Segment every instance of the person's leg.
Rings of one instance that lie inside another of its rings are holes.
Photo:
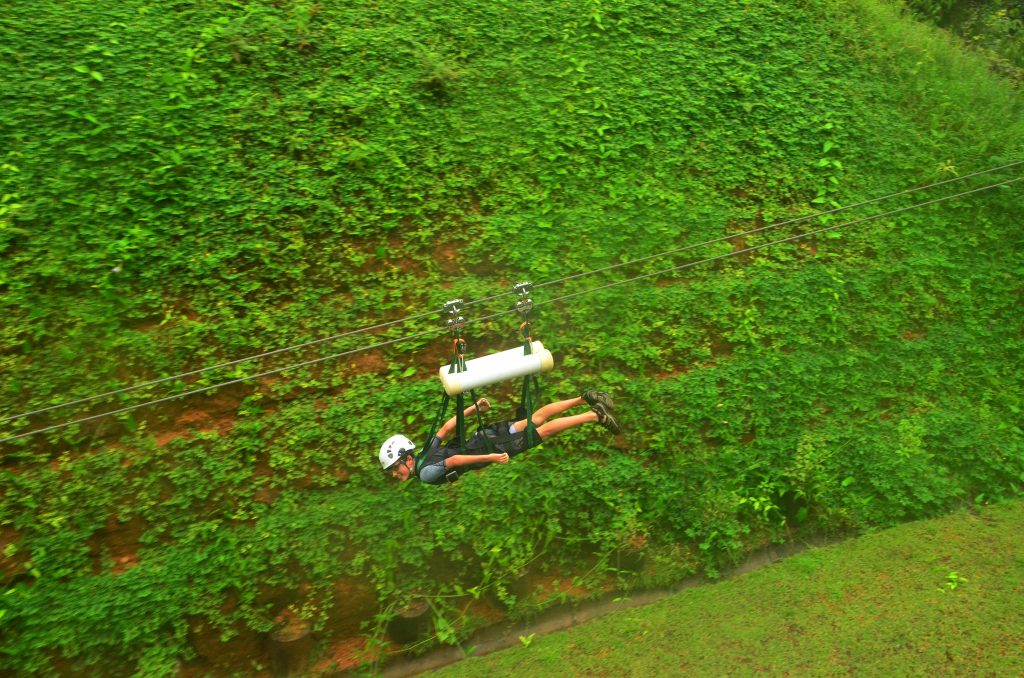
[[[554,436],[566,430],[588,423],[598,423],[598,414],[592,411],[586,413],[556,418],[546,422],[537,428],[537,432],[541,440],[545,441]]]
[[[562,413],[571,408],[586,403],[582,397],[578,397],[570,399],[551,403],[540,408],[533,413],[532,419],[534,424],[539,427],[552,417]],[[526,419],[514,422],[513,426],[516,432],[521,432],[526,429]]]

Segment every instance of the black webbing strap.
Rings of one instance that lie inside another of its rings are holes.
[[[442,400],[436,416],[432,424],[427,437],[420,451],[415,458],[416,463],[415,468],[417,476],[422,467],[422,464],[431,443],[442,423],[444,419],[450,399],[447,393],[443,393]]]
[[[421,468],[430,444],[442,425],[451,398],[445,391],[442,396],[441,404],[429,431],[426,439],[419,453],[416,457],[416,467],[417,475]],[[457,369],[459,364],[459,355],[456,353],[449,367],[448,373],[452,373],[458,371],[463,371]],[[457,406],[461,414],[462,395],[458,396]]]
[[[475,391],[470,390],[470,395],[472,399],[476,416],[478,430],[483,436],[484,444],[485,448],[489,454],[494,453],[494,448],[493,443],[487,435],[478,404],[479,400],[476,395]],[[465,447],[467,441],[463,441],[463,447]]]
[[[466,438],[465,433],[465,395],[461,391],[456,397],[456,437],[460,445],[465,445]],[[454,372],[459,373],[466,371],[465,356],[464,357],[465,345],[461,338],[457,338],[454,342],[455,348],[455,353],[453,358]],[[452,372],[451,368],[448,372]]]
[[[540,398],[539,384],[535,375],[528,375],[524,377],[521,396],[521,402],[525,410],[526,422],[526,436],[528,445],[533,446],[537,437],[536,426],[533,421],[534,405]],[[522,324],[521,330],[524,335],[524,355],[532,355],[532,339],[529,319]]]

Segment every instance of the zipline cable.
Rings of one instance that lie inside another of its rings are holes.
[[[534,288],[542,288],[588,277],[594,274],[700,248],[734,239],[753,235],[765,230],[801,222],[911,194],[950,183],[1022,165],[1024,160],[1003,165],[913,188],[907,188],[897,193],[788,220],[769,224],[712,240],[694,244],[578,273],[558,279],[537,284]],[[269,356],[309,347],[350,336],[424,319],[436,313],[430,311],[375,325],[260,353],[236,359],[229,362],[137,384],[53,405],[0,419],[0,424],[22,418],[80,405],[99,399],[206,373],[211,371],[235,366]],[[467,302],[466,306],[473,305],[502,298],[515,293],[505,292]],[[167,399],[189,394],[197,391],[184,391]],[[503,315],[499,313],[480,320],[485,320]],[[611,287],[630,281],[622,281],[606,287]]]
[[[554,303],[581,296],[613,287],[686,269],[758,250],[770,246],[798,240],[845,227],[859,224],[987,190],[1015,183],[1022,180],[1023,176],[900,208],[750,247],[732,251],[728,253],[641,275],[535,303],[536,306]],[[445,333],[447,328],[436,329],[287,366],[150,401],[0,439],[0,443],[9,442],[23,438],[114,415],[239,383],[268,376],[361,352],[419,338]],[[466,325],[484,322],[517,312],[513,309],[466,321]]]
[[[688,245],[624,262],[536,284],[534,288],[541,288],[640,263],[772,229],[794,224],[941,186],[1024,164],[1022,160],[987,169],[920,187],[905,190],[895,193],[785,221],[770,224],[743,232],[731,234],[703,242]],[[281,348],[219,364],[153,380],[79,399],[56,404],[30,411],[0,418],[0,424],[14,420],[55,410],[78,405],[164,383],[288,352],[310,347],[342,338],[433,316],[435,312],[426,312],[399,319],[365,327],[291,346]],[[515,292],[504,292],[466,302],[466,307],[505,297]],[[178,395],[186,395],[192,392],[184,392]]]
[[[314,340],[293,346],[285,347],[223,363],[145,382],[72,401],[63,402],[20,414],[10,416],[0,419],[0,424],[13,420],[67,407],[84,404],[92,401],[137,390],[148,387],[197,375],[214,370],[237,365],[250,361],[268,357],[282,353],[301,349],[336,340],[344,337],[388,327],[398,324],[437,315],[436,312],[427,312],[400,319],[386,322]]]
[[[893,215],[913,209],[918,208],[1021,181],[1024,175],[1011,179],[955,194],[938,198],[832,226],[761,244],[732,251],[728,253],[691,262],[685,264],[638,276],[535,303],[536,306],[554,303],[624,284],[694,267],[701,264],[709,263],[730,257],[755,251],[770,246],[798,240],[823,233]]]
[[[568,276],[554,280],[536,284],[534,288],[540,288],[640,263],[736,238],[748,236],[767,230],[802,222],[913,193],[929,189],[981,175],[994,172],[1024,164],[1024,161],[1017,161],[1005,165],[946,180],[921,187],[902,191],[888,195],[781,222],[777,222],[746,231],[727,235],[700,243],[681,247],[632,260]]]
[[[746,231],[726,235],[710,240],[688,245],[639,258],[535,284],[534,289],[546,287],[628,266],[637,264],[722,242],[728,240],[749,235],[830,215],[906,195],[927,190],[952,183],[1018,166],[1024,164],[1022,160],[925,185],[825,211],[822,211],[781,222],[777,222]],[[506,291],[464,303],[466,307],[502,298],[516,293],[511,291]]]
[[[144,407],[158,404],[232,385],[281,373],[290,370],[344,357],[356,353],[384,347],[401,342],[444,333],[447,329],[437,329],[420,333],[346,351],[291,365],[176,394],[155,400],[144,402],[50,426],[24,433],[0,439],[0,444],[94,420],[127,412]]]

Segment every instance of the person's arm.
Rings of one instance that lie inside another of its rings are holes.
[[[496,453],[481,455],[454,455],[444,460],[445,468],[454,468],[467,465],[483,463],[496,463],[505,464],[509,462],[509,454],[504,453]]]
[[[440,428],[436,435],[440,440],[445,441],[454,433],[457,425],[457,417],[453,416]],[[477,405],[482,413],[490,409],[490,403],[484,398],[480,398],[476,404],[466,407],[463,413],[464,417],[469,417],[475,410]],[[462,462],[465,464],[474,462]],[[481,461],[478,457],[477,461]],[[455,457],[450,457],[449,460]]]

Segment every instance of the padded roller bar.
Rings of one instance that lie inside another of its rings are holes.
[[[439,369],[439,376],[447,395],[454,396],[484,386],[529,375],[550,371],[554,365],[553,357],[550,351],[544,348],[540,341],[533,341],[531,345],[532,354],[526,355],[522,347],[516,348],[467,361],[465,372],[449,373],[449,367],[445,366]]]

